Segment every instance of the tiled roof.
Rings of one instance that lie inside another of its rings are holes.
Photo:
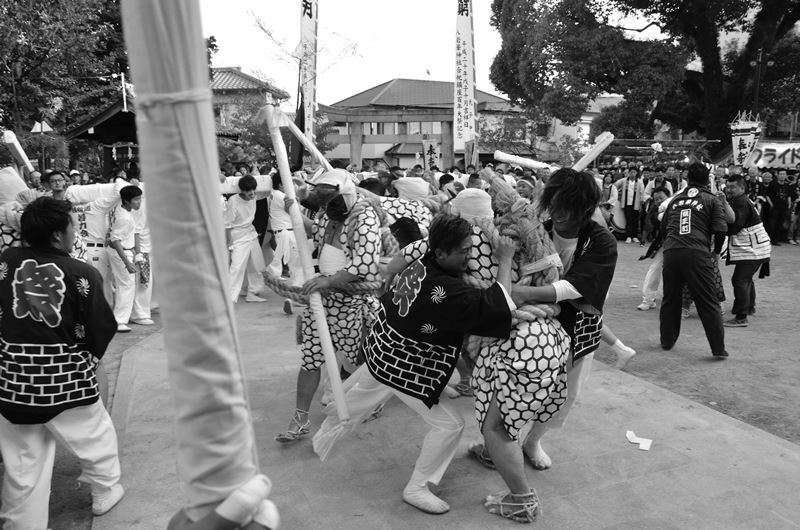
[[[393,79],[331,105],[333,107],[343,107],[352,108],[374,106],[392,106],[415,107],[448,108],[453,106],[454,92],[452,82],[406,79]],[[490,102],[503,103],[509,103],[506,99],[476,89],[476,98],[478,103]]]
[[[258,91],[265,90],[271,93],[276,97],[282,99],[287,99],[290,97],[288,93],[275,87],[269,83],[246,73],[242,72],[240,67],[222,67],[218,68],[212,68],[213,74],[213,78],[210,83],[210,88],[214,91]]]

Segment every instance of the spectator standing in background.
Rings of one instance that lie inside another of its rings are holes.
[[[620,202],[625,213],[626,229],[626,243],[639,243],[639,216],[642,208],[644,197],[644,185],[640,179],[638,170],[634,168],[628,168],[625,179],[619,181],[615,184],[620,191]]]

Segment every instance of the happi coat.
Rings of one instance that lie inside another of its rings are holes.
[[[365,346],[367,367],[374,378],[389,387],[422,401],[429,407],[435,406],[455,367],[465,334],[469,334],[508,339],[511,328],[511,307],[506,294],[497,282],[485,290],[468,285],[461,278],[442,269],[429,253],[410,265],[399,275],[393,286],[382,298],[376,322],[367,339]]]

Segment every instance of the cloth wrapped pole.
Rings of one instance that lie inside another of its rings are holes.
[[[3,131],[3,140],[6,145],[19,166],[24,167],[27,171],[31,172],[35,171],[29,159],[20,144],[15,134],[11,131]]]
[[[553,169],[551,165],[546,163],[537,161],[530,159],[513,155],[496,150],[493,156],[494,159],[500,162],[516,165],[521,167],[535,170],[542,169]]]
[[[207,64],[198,0],[123,0],[122,7],[124,33],[137,90],[137,125],[141,147],[142,172],[149,177],[146,192],[156,275],[163,280],[161,302],[171,390],[176,411],[177,469],[186,493],[185,513],[193,522],[211,513],[220,502],[258,474],[258,464],[233,312],[228,293],[229,280],[219,193],[218,161]]]
[[[318,332],[333,395],[339,418],[343,422],[349,420],[349,413],[346,405],[343,387],[339,371],[339,365],[334,350],[320,292],[314,292],[309,297],[309,303]],[[299,205],[296,200],[286,149],[280,133],[280,116],[272,104],[263,107],[277,160],[283,187],[286,198],[294,200],[289,212],[297,241],[306,241],[307,237]],[[310,251],[308,245],[298,245],[298,253],[303,271],[304,278],[309,279],[315,274]]]
[[[2,205],[16,201],[17,197],[19,193],[28,189],[28,188],[25,182],[20,176],[15,168],[11,167],[5,167],[0,170],[0,205]]]
[[[594,144],[584,156],[574,164],[572,168],[576,171],[584,171],[614,140],[614,135],[607,131],[597,136]]]
[[[325,172],[334,169],[321,152],[317,148],[305,135],[280,109],[270,105],[275,119],[280,127],[287,127],[290,131],[300,142],[303,146],[320,164]],[[268,125],[268,119],[267,106],[260,108],[255,119],[256,123],[262,124],[263,123]]]
[[[240,191],[238,187],[238,181],[242,178],[237,176],[230,177],[226,177],[225,182],[220,182],[220,194],[238,194]],[[272,186],[271,177],[267,175],[255,175],[256,183],[257,183],[256,192],[268,192],[272,190]]]

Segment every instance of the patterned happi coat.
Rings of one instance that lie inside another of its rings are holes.
[[[357,366],[365,331],[371,324],[372,316],[377,308],[377,298],[371,294],[351,294],[334,290],[323,294],[322,300],[333,346],[340,362],[346,361],[353,366]],[[346,262],[343,269],[357,277],[359,281],[375,281],[380,278],[379,265],[382,246],[379,217],[375,210],[362,201],[358,201],[332,244],[344,252]],[[318,370],[325,361],[316,321],[310,307],[305,307],[300,321],[301,347],[301,369],[308,371]],[[330,221],[325,213],[316,218],[311,233],[316,248],[315,253],[321,252],[324,245],[326,231]]]
[[[430,408],[436,404],[455,367],[465,333],[508,339],[512,324],[510,307],[502,288],[496,282],[485,290],[470,286],[458,276],[445,272],[429,254],[415,261],[400,274],[393,286],[381,299],[381,307],[365,346],[367,366],[371,374],[380,382],[407,395],[419,399]]]
[[[420,202],[394,197],[380,197],[381,208],[390,216],[395,220],[405,217],[415,221],[423,234],[427,234],[433,215],[429,208]]]
[[[45,423],[66,409],[93,404],[99,397],[95,370],[117,328],[117,323],[103,293],[102,278],[97,270],[59,250],[18,247],[5,250],[0,256],[0,412],[10,423],[25,424]]]

